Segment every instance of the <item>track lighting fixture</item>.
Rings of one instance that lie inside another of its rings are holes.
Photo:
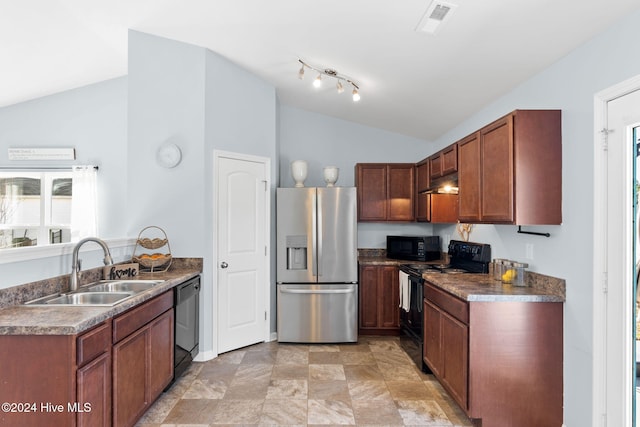
[[[352,96],[353,101],[356,102],[360,100],[359,87],[352,79],[346,76],[339,74],[336,70],[328,68],[324,69],[312,66],[299,59],[298,60],[301,66],[301,67],[298,73],[298,78],[302,80],[304,78],[305,68],[318,72],[318,76],[314,79],[313,84],[314,87],[319,88],[322,84],[322,80],[323,76],[328,76],[336,79],[336,89],[338,93],[344,93],[344,83],[351,85],[353,87]]]

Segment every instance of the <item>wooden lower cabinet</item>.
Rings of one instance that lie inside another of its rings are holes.
[[[111,356],[110,352],[106,352],[88,364],[77,371],[77,401],[82,411],[77,414],[77,425],[90,427],[95,426],[111,426]]]
[[[67,403],[76,401],[76,364],[75,337],[71,335],[62,336],[16,335],[2,335],[0,339],[0,401],[14,404],[7,410],[0,411],[0,426],[40,427],[45,426],[76,426],[76,414],[67,410]]]
[[[442,311],[436,306],[424,299],[423,313],[424,319],[424,339],[423,343],[424,347],[423,352],[424,361],[428,364],[434,374],[440,377],[443,369],[442,338],[441,339],[442,331],[441,325]]]
[[[467,407],[467,378],[468,356],[468,326],[453,317],[432,303],[425,299],[423,312],[425,329],[424,354],[424,360],[443,385],[463,408]]]
[[[128,337],[114,346],[113,353],[114,360],[113,365],[114,424],[118,426],[130,426],[143,414],[148,403],[147,383],[147,365],[148,329],[144,328]]]
[[[399,270],[397,266],[381,265],[367,265],[360,266],[359,289],[359,333],[363,335],[396,335],[400,333],[399,323],[400,319],[399,306]]]
[[[468,370],[468,339],[469,327],[455,318],[443,311],[441,319],[442,337],[442,359],[444,362],[444,368],[442,374],[442,380],[457,401],[460,401],[463,406],[467,406],[468,391],[467,386]]]
[[[110,385],[111,369],[111,322],[107,321],[78,336],[70,335],[0,335],[0,401],[16,404],[11,410],[0,412],[0,426],[111,426],[111,389]]]
[[[427,283],[425,287],[424,314],[424,361],[444,387],[471,419],[482,419],[482,426],[501,427],[522,427],[561,426],[563,418],[563,304],[552,302],[530,302],[504,301],[488,302],[464,301]]]
[[[138,418],[160,394],[173,378],[174,322],[173,291],[170,290],[112,319],[108,320],[78,335],[0,335],[0,401],[15,403],[15,411],[0,411],[0,426],[19,426],[24,427],[57,426],[120,427],[134,425]],[[116,330],[130,332],[124,337],[117,337]]]
[[[173,335],[174,313],[172,308],[150,322],[145,324],[113,346],[113,412],[114,424],[118,426],[132,426],[157,398],[173,378]],[[153,317],[153,311],[141,310],[139,313],[132,313],[131,319],[125,319],[128,324],[133,324],[137,318]]]
[[[76,339],[77,347],[78,370],[76,375],[77,379],[77,403],[82,410],[77,413],[77,426],[110,426],[112,422],[112,394],[111,367],[112,333],[111,322],[107,321],[95,328],[82,334]]]
[[[157,398],[172,380],[174,371],[174,310],[170,311],[161,316],[149,325],[149,393],[152,398],[150,404]]]

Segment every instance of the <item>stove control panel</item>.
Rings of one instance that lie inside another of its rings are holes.
[[[478,243],[461,241],[455,240],[451,240],[449,244],[448,251],[450,258],[457,260],[462,260],[483,263],[489,263],[491,259],[491,254],[490,245]]]

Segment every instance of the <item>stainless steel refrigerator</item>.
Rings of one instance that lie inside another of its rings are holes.
[[[357,224],[356,191],[355,187],[277,188],[277,322],[278,342],[318,343],[357,342],[358,281],[357,260]]]

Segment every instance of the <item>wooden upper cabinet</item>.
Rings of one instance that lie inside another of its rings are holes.
[[[416,196],[416,220],[419,222],[444,223],[456,223],[458,220],[458,195],[454,194],[421,193]]]
[[[356,181],[358,204],[358,221],[386,221],[387,217],[387,164],[356,164]]]
[[[453,173],[457,172],[458,168],[458,164],[457,145],[453,144],[442,151],[442,162],[441,164],[442,168],[441,172],[443,176]]]
[[[493,222],[514,222],[514,188],[513,127],[513,116],[507,116],[480,130],[481,152],[481,220]]]
[[[458,220],[458,204],[457,195],[453,194],[440,194],[427,192],[431,189],[431,180],[430,167],[439,168],[438,173],[432,178],[436,180],[442,176],[443,170],[446,170],[445,176],[457,170],[457,145],[455,145],[448,147],[433,156],[428,157],[416,164],[416,193],[415,202],[416,210],[415,219],[419,222],[446,223],[456,223]]]
[[[416,193],[423,192],[429,190],[430,183],[429,168],[429,163],[428,159],[425,159],[420,162],[416,164]]]
[[[469,136],[458,142],[458,155],[460,167],[458,172],[459,200],[459,218],[461,222],[479,222],[481,217],[480,210],[480,185],[481,181],[480,158],[480,142],[479,131]]]
[[[387,167],[387,199],[389,204],[388,217],[388,221],[412,221],[415,219],[414,212],[415,186],[415,164],[389,164]]]
[[[461,222],[477,222],[527,225],[540,224],[560,224],[562,220],[562,167],[561,110],[516,110],[458,142],[459,216]]]
[[[415,163],[364,163],[356,165],[356,183],[358,198],[358,221],[384,222],[389,221],[414,221],[415,177]]]
[[[429,157],[428,162],[430,171],[429,175],[431,179],[435,179],[454,173],[458,170],[458,165],[457,144],[452,144],[435,154]]]

